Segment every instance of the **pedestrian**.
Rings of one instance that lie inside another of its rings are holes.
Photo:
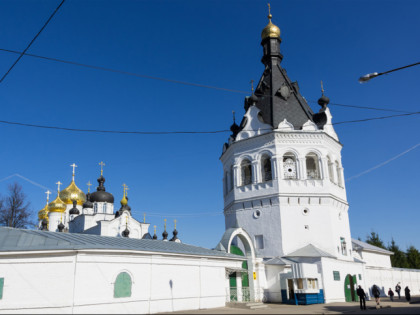
[[[356,291],[360,301],[360,306],[361,310],[366,310],[366,295],[364,291],[361,286],[362,285],[359,285],[357,291]]]
[[[376,308],[379,308],[380,306],[380,293],[379,288],[375,285],[373,285],[372,289],[372,293],[375,298],[376,304],[377,304]]]
[[[409,302],[411,300],[410,289],[409,290],[408,286],[406,286],[405,291],[405,296],[407,301]]]
[[[401,289],[400,283],[397,283],[396,287],[395,288],[396,293],[397,291],[398,297],[400,300],[401,298],[401,293],[400,295]]]
[[[393,301],[394,293],[390,287],[388,293],[388,294],[390,298],[391,301]]]

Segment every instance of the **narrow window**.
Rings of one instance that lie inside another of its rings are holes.
[[[225,171],[224,176],[224,188],[225,194],[226,196],[229,191],[228,182],[228,178],[229,176],[227,171]]]
[[[346,245],[345,238],[341,237],[340,236],[341,249],[342,255],[347,255]]]
[[[94,205],[94,213],[97,213],[98,209],[98,206],[96,202]]]
[[[255,235],[255,239],[256,249],[264,249],[264,244],[263,235]]]
[[[361,274],[358,274],[359,280],[362,280],[362,278]]]
[[[266,182],[272,180],[272,173],[271,160],[269,156],[265,155],[264,155],[261,160],[262,179],[263,182]]]
[[[306,157],[306,168],[307,178],[310,179],[320,179],[319,164],[317,155],[313,153],[309,153]]]
[[[3,295],[4,279],[5,278],[0,278],[0,300],[2,299]]]
[[[333,271],[333,277],[335,281],[340,281],[340,275],[339,271]]]
[[[132,283],[131,278],[129,274],[125,272],[121,272],[117,277],[114,286],[114,298],[130,297],[131,295],[131,289]]]
[[[302,278],[298,278],[297,281],[297,289],[303,289],[303,280]]]
[[[242,186],[248,185],[252,183],[252,166],[250,161],[248,160],[243,160],[241,164],[241,170],[242,182]]]
[[[106,213],[107,211],[107,205],[105,202],[103,205],[103,213]]]
[[[284,178],[287,179],[297,179],[297,171],[296,158],[293,153],[286,153],[283,157],[283,164]]]
[[[307,279],[307,288],[310,289],[318,289],[317,279]]]

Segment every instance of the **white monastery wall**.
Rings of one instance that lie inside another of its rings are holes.
[[[121,252],[101,251],[81,251],[77,253],[63,251],[63,254],[35,254],[10,256],[8,253],[0,258],[0,277],[5,279],[3,297],[0,301],[0,313],[149,313],[166,312],[215,307],[225,306],[228,282],[226,281],[225,268],[241,268],[242,261],[232,259],[195,257],[182,255],[159,255],[125,251]],[[132,279],[131,297],[114,298],[114,286],[117,276],[122,272],[128,273]]]

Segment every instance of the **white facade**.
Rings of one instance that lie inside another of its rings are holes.
[[[78,251],[60,251],[0,253],[0,278],[4,278],[3,296],[0,300],[0,313],[152,313],[177,311],[225,306],[226,296],[226,268],[240,268],[241,260],[233,258],[194,256],[171,253],[167,254],[148,252],[98,250],[80,250]],[[114,286],[117,276],[123,272],[129,274],[132,280],[131,297],[114,298]]]

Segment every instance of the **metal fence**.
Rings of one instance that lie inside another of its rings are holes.
[[[252,290],[248,287],[243,287],[239,290],[235,287],[231,288],[229,288],[227,293],[226,300],[228,302],[240,302],[244,303],[251,302],[267,302],[267,299],[262,289],[251,291]]]

